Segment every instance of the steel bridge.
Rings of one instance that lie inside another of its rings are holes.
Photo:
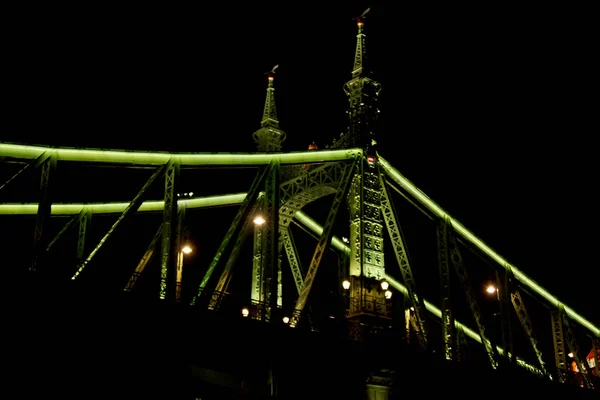
[[[104,264],[116,262],[121,270],[112,277],[121,283],[122,293],[132,298],[145,296],[136,292],[145,275],[146,299],[155,298],[160,302],[202,311],[202,316],[220,314],[274,326],[281,335],[291,335],[285,331],[327,332],[335,320],[335,331],[350,342],[363,343],[380,336],[382,342],[409,343],[425,357],[456,363],[468,357],[465,352],[468,340],[480,345],[478,361],[491,371],[514,365],[543,381],[594,388],[598,381],[586,358],[588,347],[594,347],[597,364],[599,328],[537,283],[516,266],[511,264],[421,191],[379,154],[373,160],[360,148],[283,153],[197,154],[58,148],[0,143],[0,157],[5,178],[0,194],[35,176],[40,185],[39,202],[14,202],[0,204],[4,232],[33,231],[32,258],[21,258],[20,268],[28,271],[28,277],[58,275],[75,287],[80,282],[87,289],[107,281]],[[351,274],[352,234],[347,238],[334,235],[341,203],[352,193],[352,181],[361,168],[369,168],[377,179],[369,184],[379,190],[381,209],[396,265],[390,266],[359,294],[351,292],[358,278]],[[146,181],[130,182],[137,189],[132,199],[124,202],[52,203],[51,189],[63,169],[67,175],[89,166],[132,169],[147,176]],[[402,201],[434,223],[438,253],[438,279],[430,279],[441,291],[441,296],[429,298],[420,295],[431,282],[416,281],[419,267],[409,259],[407,241],[400,228],[403,217],[395,210]],[[190,231],[210,231],[209,227],[192,226],[195,214],[208,214],[210,224],[230,225],[217,248],[201,250],[214,254],[194,283],[183,285],[184,247]],[[246,166],[256,177],[245,192],[200,197],[178,191],[195,172],[209,173],[213,166],[232,169],[232,174]],[[479,303],[466,261],[468,253],[475,253],[495,265],[500,324],[488,325]],[[338,287],[333,306],[309,299],[320,270],[334,270]],[[526,305],[543,302],[548,312],[546,325],[536,327]],[[305,211],[311,203],[329,203],[327,216],[321,225]],[[466,300],[466,309],[455,309],[451,282],[456,282]],[[232,220],[212,220],[209,214],[225,207],[235,212]],[[252,263],[240,260],[248,237],[253,238]],[[123,252],[138,255],[139,261],[126,267],[121,261]],[[300,230],[313,236],[317,245],[294,240]],[[112,239],[121,231],[128,231],[127,235],[143,235],[143,240]],[[102,236],[90,243],[94,226],[91,217],[99,221]],[[135,232],[135,219],[145,219],[143,229],[153,226],[154,232]],[[15,235],[2,242],[14,247],[29,238]],[[313,248],[308,269],[303,268],[301,261],[306,248]],[[552,338],[551,352],[544,351],[539,335]],[[581,371],[575,374],[568,370],[571,356]],[[318,311],[318,307],[328,307],[329,321]],[[246,284],[232,284],[235,271]],[[334,254],[337,260],[332,269],[326,253]],[[384,377],[380,382],[372,387],[391,385]],[[148,198],[159,187],[162,197]],[[530,349],[515,345],[524,339]],[[279,181],[285,170],[292,178]],[[264,224],[255,223],[256,216],[264,217]],[[250,267],[252,274],[235,270]],[[405,298],[403,303],[396,302],[399,293]],[[145,252],[133,246],[144,244]],[[71,246],[73,254],[64,254]],[[101,286],[94,293],[102,294]]]
[[[409,395],[425,397],[456,395],[497,397],[542,395],[597,396],[600,328],[540,285],[522,269],[512,264],[414,185],[385,158],[385,149],[377,149],[380,84],[372,76],[366,54],[365,18],[369,9],[355,19],[358,31],[351,79],[343,87],[348,99],[348,129],[332,145],[320,150],[313,143],[306,152],[281,151],[286,134],[279,126],[275,104],[275,66],[267,75],[267,92],[260,129],[253,133],[257,153],[181,153],[53,147],[0,142],[0,220],[6,289],[17,289],[4,321],[14,359],[8,358],[9,369],[16,372],[19,397],[32,397],[31,390],[63,397],[194,398],[294,398],[320,397],[386,399]],[[493,282],[487,299],[480,288],[483,281]]]

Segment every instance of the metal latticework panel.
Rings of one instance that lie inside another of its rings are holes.
[[[277,305],[277,287],[278,281],[277,277],[279,260],[278,253],[279,225],[280,185],[280,166],[279,161],[275,160],[272,168],[265,182],[265,217],[266,221],[264,225],[265,226],[264,237],[265,244],[263,249],[264,253],[262,260],[265,273],[267,293],[265,301],[268,306],[267,316],[270,320],[272,311],[276,309]]]
[[[553,339],[554,347],[555,363],[557,370],[557,377],[559,382],[564,383],[566,380],[567,366],[564,337],[562,318],[560,314],[560,310],[551,310],[551,319]]]
[[[179,173],[179,163],[174,160],[170,160],[167,164],[165,172],[164,206],[163,213],[162,235],[161,248],[160,292],[159,296],[161,300],[169,296],[168,289],[169,272],[172,265],[176,262],[179,249],[174,249],[176,242],[177,218],[177,194],[176,190]]]
[[[542,353],[538,345],[538,342],[534,333],[532,324],[521,295],[519,291],[515,290],[511,295],[511,301],[520,322],[528,337],[538,361],[541,370],[545,376],[549,376],[543,358]]]
[[[184,257],[183,247],[184,239],[184,227],[186,211],[185,206],[179,206],[177,209],[177,222],[175,236],[175,243],[176,243],[174,251],[176,256],[175,273],[175,302],[179,303],[182,298],[182,280]]]
[[[351,179],[358,163],[362,160],[358,158],[355,162],[346,165],[343,177],[340,186],[337,191],[325,223],[324,228],[317,245],[310,265],[303,283],[301,292],[297,300],[293,314],[290,320],[290,326],[295,327],[298,323],[307,301],[310,291],[324,252],[331,241],[333,225],[340,206],[348,191]]]
[[[449,234],[450,252],[450,258],[455,269],[457,275],[462,284],[464,292],[470,307],[471,313],[477,326],[479,335],[486,350],[491,365],[494,369],[498,367],[496,351],[487,337],[485,332],[485,328],[481,320],[481,315],[479,307],[475,299],[465,266],[463,262],[462,256],[460,253],[456,239],[452,233]]]
[[[590,374],[588,368],[585,356],[582,358],[580,351],[579,346],[572,330],[564,309],[560,308],[560,314],[561,318],[565,335],[565,340],[569,349],[573,356],[578,367],[585,386],[589,389],[593,389],[594,386],[590,378]]]
[[[383,215],[399,266],[404,282],[408,290],[410,303],[414,309],[414,317],[419,327],[419,339],[424,347],[427,346],[427,333],[425,318],[425,309],[423,300],[418,294],[415,280],[409,260],[408,255],[402,234],[391,202],[387,190],[384,176],[380,174],[378,181],[381,195],[381,208]]]
[[[453,360],[455,357],[454,345],[455,341],[455,332],[451,306],[450,280],[449,265],[448,236],[448,222],[444,219],[436,228],[438,251],[438,261],[440,281],[441,312],[442,334],[444,349],[444,356],[446,360]]]
[[[496,292],[500,307],[501,329],[501,336],[505,359],[509,362],[515,362],[516,358],[513,342],[511,323],[511,295],[513,291],[511,278],[512,278],[510,269],[506,270],[504,274],[501,274],[497,268],[496,273],[497,288]]]
[[[265,236],[265,228],[264,224],[254,226],[253,253],[250,298],[253,303],[265,303],[266,297],[266,290],[264,286],[266,282],[264,275],[265,272],[263,266],[264,266],[263,257],[265,256],[265,252],[263,248],[265,245],[264,234]],[[256,204],[257,215],[264,215],[266,207],[265,204],[265,193],[261,192],[258,196]]]

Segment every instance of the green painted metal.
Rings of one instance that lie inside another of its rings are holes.
[[[231,239],[235,233],[237,231],[241,221],[246,219],[251,208],[252,203],[256,199],[261,187],[274,167],[275,162],[271,162],[269,166],[260,171],[252,184],[249,192],[239,209],[230,226],[213,259],[200,283],[196,297],[192,300],[192,304],[195,304],[197,298],[201,296],[213,273],[220,259],[227,247]]]
[[[165,171],[164,204],[162,229],[161,250],[160,289],[159,298],[162,300],[173,297],[173,291],[169,290],[168,284],[170,271],[176,263],[178,249],[174,249],[177,240],[176,236],[177,224],[177,208],[178,206],[176,189],[179,176],[179,164],[177,160],[170,159],[166,166]]]
[[[26,160],[35,159],[46,151],[59,161],[79,161],[93,163],[106,163],[141,166],[164,165],[171,159],[178,161],[181,167],[187,166],[236,165],[269,165],[272,160],[276,160],[281,164],[303,164],[350,160],[361,154],[363,150],[359,149],[326,150],[280,153],[182,153],[148,152],[117,150],[84,149],[68,148],[58,148],[13,144],[0,142],[0,157]]]
[[[343,199],[347,196],[352,176],[357,167],[358,163],[362,162],[362,157],[356,159],[353,163],[346,165],[340,186],[334,198],[333,203],[327,217],[325,227],[322,231],[302,286],[302,289],[296,302],[293,314],[290,320],[290,326],[294,327],[298,324],[305,306],[324,252],[331,241],[333,224],[341,203]]]
[[[88,256],[81,264],[71,279],[74,280],[80,275],[83,270],[89,263],[121,223],[132,214],[135,213],[142,203],[142,200],[147,190],[152,184],[164,171],[166,165],[164,165],[156,169],[156,170],[142,188],[108,231]]]
[[[569,317],[592,332],[595,336],[600,337],[600,329],[582,316],[566,305],[532,279],[502,257],[489,246],[467,229],[457,220],[451,216],[437,204],[422,192],[387,161],[382,157],[378,155],[378,161],[384,172],[389,177],[433,214],[442,219],[448,218],[452,225],[454,231],[460,235],[466,240],[478,248],[491,259],[505,269],[510,268],[515,278],[524,285],[539,295],[551,305],[557,307],[562,306]]]
[[[40,197],[35,226],[33,242],[33,252],[32,262],[29,268],[29,272],[36,272],[46,253],[47,243],[47,235],[45,227],[51,213],[51,182],[57,166],[57,160],[54,156],[44,153],[35,158],[41,161]]]

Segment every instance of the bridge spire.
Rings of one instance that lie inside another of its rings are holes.
[[[274,81],[275,77],[275,71],[279,65],[275,65],[272,70],[266,73],[268,79],[268,83],[263,115],[261,122],[261,128],[254,132],[253,137],[258,147],[258,151],[273,152],[281,151],[282,144],[286,137],[285,132],[280,129],[276,110]]]
[[[358,29],[355,54],[352,72],[352,77],[344,86],[344,90],[349,100],[349,111],[348,109],[349,122],[348,137],[345,142],[345,147],[360,147],[367,150],[376,144],[376,133],[379,110],[377,106],[381,85],[372,78],[367,57],[365,26],[365,19],[370,7],[359,16],[355,18]]]

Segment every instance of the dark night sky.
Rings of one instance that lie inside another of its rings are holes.
[[[59,9],[33,8],[14,10],[12,28],[4,38],[5,96],[3,131],[0,140],[51,145],[182,151],[254,151],[251,135],[259,126],[265,94],[265,72],[277,63],[276,98],[281,126],[288,134],[285,150],[304,150],[313,139],[322,147],[344,130],[346,100],[341,86],[350,77],[357,29],[350,19],[372,5],[367,25],[367,44],[377,78],[383,85],[381,103],[384,129],[380,153],[440,205],[515,265],[592,321],[600,322],[600,316],[591,282],[598,279],[597,240],[598,215],[593,194],[598,171],[592,128],[593,99],[598,91],[598,77],[592,66],[592,49],[585,21],[578,21],[585,11],[495,8],[451,9],[432,6],[391,8],[389,3],[343,2],[344,6],[318,6],[316,2],[253,2],[219,3],[196,9],[164,9],[149,7]]]

